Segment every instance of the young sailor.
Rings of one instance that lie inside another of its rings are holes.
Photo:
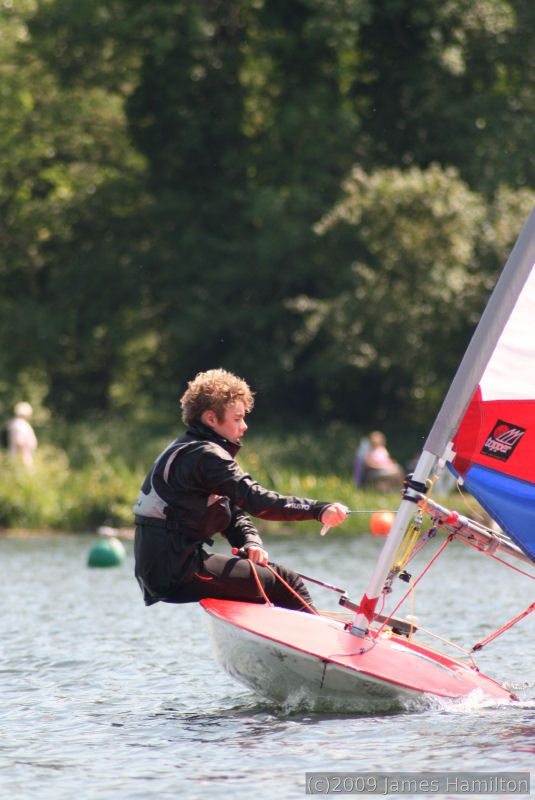
[[[156,459],[143,484],[134,507],[136,527],[135,538],[135,573],[147,605],[160,601],[179,603],[194,602],[206,597],[261,602],[267,597],[274,605],[303,610],[312,606],[311,598],[300,577],[288,567],[268,562],[268,554],[249,515],[271,521],[317,520],[329,526],[336,526],[346,518],[347,508],[339,503],[330,503],[279,494],[262,487],[240,468],[235,457],[241,445],[240,440],[247,429],[245,416],[254,406],[253,394],[245,381],[221,368],[197,374],[181,399],[182,418],[188,430],[170,444]],[[244,556],[230,556],[206,551],[202,545],[212,545],[215,533],[222,533],[235,551]]]

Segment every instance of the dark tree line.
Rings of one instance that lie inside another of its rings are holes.
[[[535,198],[534,133],[535,7],[530,0],[383,0],[163,0],[146,4],[128,0],[22,0],[0,8],[0,236],[2,401],[6,405],[23,392],[65,417],[175,403],[187,380],[200,369],[222,365],[245,376],[259,392],[260,414],[383,423],[387,418],[406,425],[434,412],[488,295]]]

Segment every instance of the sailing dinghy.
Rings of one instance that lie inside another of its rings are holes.
[[[413,474],[407,479],[395,521],[381,551],[362,600],[354,604],[341,589],[339,602],[353,613],[350,620],[340,619],[340,615],[308,614],[266,605],[211,599],[201,601],[210,619],[217,658],[229,674],[265,697],[285,704],[300,701],[313,708],[337,707],[348,711],[367,712],[424,704],[431,698],[463,698],[478,690],[480,696],[497,701],[515,700],[514,694],[479,671],[471,654],[535,608],[535,603],[458,659],[420,641],[422,632],[409,621],[394,616],[402,600],[389,616],[382,607],[396,577],[415,585],[451,540],[460,539],[493,557],[516,558],[532,566],[535,561],[535,208],[526,222],[477,327],[422,450]],[[499,526],[488,527],[438,504],[430,495],[437,475],[446,465]],[[445,534],[443,544],[419,577],[414,580],[405,568],[413,553],[437,532]],[[431,529],[421,524],[429,516]]]

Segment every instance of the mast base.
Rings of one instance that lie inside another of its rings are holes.
[[[360,638],[364,638],[368,635],[369,631],[368,629],[361,628],[352,623],[349,629],[349,632],[353,635],[357,636]]]

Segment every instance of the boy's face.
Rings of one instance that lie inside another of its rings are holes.
[[[226,407],[224,416],[222,421],[218,420],[214,411],[208,411],[203,414],[203,421],[213,429],[220,435],[232,442],[238,444],[240,439],[246,431],[248,427],[245,421],[245,407],[242,401],[237,401]]]

